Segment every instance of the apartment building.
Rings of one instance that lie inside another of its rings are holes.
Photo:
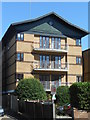
[[[90,82],[90,62],[89,64],[90,60],[90,49],[88,49],[82,52],[83,58],[83,81],[86,82]]]
[[[52,91],[51,90],[52,85],[55,85],[56,87],[64,85],[68,85],[69,86],[73,83],[82,81],[82,55],[81,38],[89,34],[88,33],[88,32],[70,23],[52,11],[51,13],[45,15],[35,19],[11,24],[4,36],[2,40],[3,60],[2,79],[3,77],[3,91],[7,91],[9,92],[15,90],[16,86],[17,85],[19,80],[23,78],[27,78],[34,77],[41,81],[42,85],[43,83],[44,89],[48,92]]]

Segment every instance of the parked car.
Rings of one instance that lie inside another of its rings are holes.
[[[72,116],[72,109],[71,104],[67,104],[69,103],[66,104],[62,106],[59,106],[57,109],[57,113],[59,114]]]
[[[0,116],[4,116],[4,110],[0,105]]]

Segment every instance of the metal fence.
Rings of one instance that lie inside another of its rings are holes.
[[[18,101],[19,105],[18,103],[19,107],[18,105],[19,109],[19,113],[20,112],[26,115],[30,118],[53,118],[53,104],[49,102],[35,102],[31,101],[33,102],[29,101]]]
[[[12,95],[4,95],[3,98],[4,102],[3,100],[3,107],[4,109],[7,108],[13,111],[18,113],[19,112],[26,116],[30,119],[43,118],[41,119],[45,118],[49,118],[52,119],[53,117],[53,103],[51,102],[45,102],[31,101],[22,101],[18,100],[16,96]]]

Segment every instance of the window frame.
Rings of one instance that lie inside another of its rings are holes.
[[[78,56],[76,57],[76,63],[77,65],[81,65],[82,64],[82,57],[78,57]],[[79,60],[81,60],[79,61]],[[80,61],[81,61],[81,62]]]
[[[18,53],[16,55],[16,60],[18,61],[24,61],[24,53]],[[19,57],[21,58],[18,60],[18,54],[21,55]],[[22,57],[23,54],[23,59]]]
[[[59,37],[51,37],[51,48],[54,49],[61,49],[61,38]]]
[[[50,48],[50,37],[49,36],[41,36],[39,37],[39,48],[42,48],[42,49],[49,49]],[[49,41],[47,42],[47,41]],[[49,42],[49,43],[48,42]]]
[[[24,75],[20,73],[18,73],[15,75],[16,79],[17,82],[24,78]],[[18,77],[19,77],[21,78],[19,79]],[[17,75],[21,75],[19,76]]]
[[[50,66],[49,67],[50,61],[50,56],[48,55],[39,55],[40,67],[41,68],[45,68],[43,67],[49,68]],[[47,62],[47,64],[44,63]]]
[[[76,82],[82,82],[82,76],[76,76]]]
[[[81,46],[81,39],[76,39],[76,46]]]
[[[49,90],[50,88],[50,75],[49,74],[43,75],[45,74],[39,74],[39,77],[40,81],[42,84],[45,90]]]
[[[16,40],[19,41],[24,41],[24,33],[17,33],[16,36]],[[20,39],[18,39],[18,35],[20,34]],[[23,40],[21,36],[23,35]]]

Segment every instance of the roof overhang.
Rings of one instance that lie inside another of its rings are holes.
[[[85,30],[80,28],[80,27],[77,26],[72,24],[66,20],[64,19],[60,16],[53,12],[49,13],[40,17],[39,17],[35,19],[23,21],[24,22],[19,22],[11,24],[4,36],[3,39],[4,39],[8,36],[9,36],[12,31],[15,30],[15,32],[24,32],[29,33],[28,31],[34,27],[49,21],[52,20],[54,23],[53,27],[59,31],[65,36],[73,38],[80,39],[85,36],[89,34],[90,34],[89,32]]]

